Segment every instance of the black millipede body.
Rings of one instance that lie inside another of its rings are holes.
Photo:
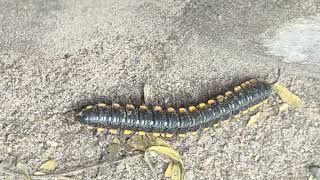
[[[272,85],[268,83],[259,81],[253,79],[243,83],[239,86],[235,87],[233,91],[227,91],[224,96],[220,95],[213,99],[209,99],[206,103],[201,103],[196,106],[190,106],[187,108],[180,108],[176,110],[170,107],[165,110],[158,106],[151,108],[145,106],[135,107],[133,105],[129,104],[123,107],[116,103],[109,105],[103,104],[91,105],[82,110],[77,116],[77,120],[81,123],[100,128],[107,128],[112,133],[116,133],[120,130],[123,130],[125,134],[130,134],[133,132],[140,132],[141,134],[145,132],[151,132],[156,135],[165,134],[168,136],[175,134],[183,135],[187,132],[194,132],[200,129],[206,129],[224,120],[231,118],[235,118],[240,115],[244,115],[260,107],[270,96],[272,92]]]

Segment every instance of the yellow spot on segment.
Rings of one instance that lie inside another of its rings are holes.
[[[173,137],[173,134],[168,133],[164,136],[167,138],[169,138]]]
[[[253,79],[249,80],[250,82],[254,84],[258,82],[256,79]]]
[[[209,99],[208,102],[209,105],[212,105],[216,103],[216,101],[212,99]]]
[[[188,111],[184,108],[179,108],[179,112],[182,113],[186,113]]]
[[[207,128],[203,128],[203,131],[208,131],[209,129],[209,127],[205,127]]]
[[[190,135],[195,135],[199,132],[196,131],[194,131],[190,133],[192,134]]]
[[[153,133],[152,135],[155,137],[159,137],[160,135],[160,133]]]
[[[145,132],[143,131],[139,131],[138,134],[142,136],[146,135],[145,134]]]
[[[249,113],[249,110],[247,109],[245,110],[244,111],[243,109],[242,114],[245,115]]]
[[[117,109],[121,107],[120,104],[116,103],[112,103],[112,108],[113,108]]]
[[[148,110],[148,107],[144,105],[141,105],[140,108],[142,110]]]
[[[177,135],[179,136],[177,137],[181,138],[185,138],[186,136],[186,135],[182,133]]]
[[[92,109],[94,107],[91,105],[89,105],[84,108],[86,109]]]
[[[118,132],[118,130],[116,129],[111,129],[108,131],[112,134],[117,134]]]
[[[266,104],[268,103],[268,99],[265,100],[261,103]]]
[[[105,128],[97,128],[97,132],[99,133],[103,133],[101,132],[105,131]]]
[[[232,94],[232,91],[227,91],[225,94],[225,96],[229,97],[232,96],[233,92]]]
[[[193,112],[197,110],[198,109],[194,106],[190,106],[189,109],[190,112]]]
[[[154,108],[154,111],[158,112],[162,111],[162,108],[159,106],[154,106],[153,110]]]
[[[162,137],[165,137],[165,133],[160,133]]]
[[[129,135],[133,133],[132,132],[131,130],[124,130],[123,134],[125,135]]]
[[[234,89],[234,91],[238,93],[239,92],[243,89],[239,86],[236,86]]]
[[[245,83],[248,87],[249,85],[250,87],[251,83],[250,81],[246,81]]]
[[[175,111],[175,109],[171,107],[168,107],[167,110],[169,113],[174,113]]]
[[[218,95],[217,98],[218,101],[221,102],[224,100],[224,96],[220,95]]]
[[[127,104],[126,107],[128,110],[132,110],[135,109],[134,105],[130,104]]]
[[[200,103],[198,106],[202,109],[206,108],[208,106],[204,103]]]
[[[245,87],[246,89],[248,85],[246,83],[242,83],[241,86],[241,87],[245,89]]]
[[[103,103],[99,103],[98,102],[97,107],[102,108],[107,108],[107,105]]]

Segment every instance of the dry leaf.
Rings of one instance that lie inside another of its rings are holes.
[[[34,172],[33,175],[36,176],[41,176],[46,174],[44,172],[36,171],[38,172]]]
[[[181,180],[183,176],[182,175],[182,167],[180,163],[177,162],[173,163],[172,177],[171,175],[172,180]]]
[[[167,178],[172,177],[173,169],[173,162],[170,162],[168,165],[168,166],[165,172],[165,177]]]
[[[17,168],[19,172],[23,174],[24,180],[31,180],[29,173],[29,168],[24,163],[18,162],[17,161],[16,168]]]
[[[121,148],[122,147],[118,144],[113,144],[109,145],[107,149],[108,153],[106,156],[107,159],[109,160],[114,159],[119,152]]]
[[[178,152],[175,150],[171,148],[162,146],[152,146],[148,148],[147,151],[152,151],[162,154],[169,156],[170,158],[176,161],[181,162],[181,158]]]
[[[247,126],[251,127],[252,125],[253,127],[254,123],[255,125],[258,119],[261,115],[261,112],[256,113],[255,115],[251,116],[247,124]]]
[[[56,160],[50,159],[52,160],[49,160],[44,163],[40,166],[40,170],[41,169],[49,171],[53,171],[57,166],[57,164]]]
[[[292,106],[298,106],[302,104],[302,103],[301,99],[290,91],[284,86],[279,84],[280,83],[275,83],[272,87],[273,90],[279,95],[283,102],[284,102]]]

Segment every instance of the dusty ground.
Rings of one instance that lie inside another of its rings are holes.
[[[199,1],[116,1],[109,0],[93,1],[89,0],[77,1],[22,1],[0,0],[0,143],[0,175],[6,179],[21,178],[9,172],[15,171],[15,161],[25,162],[31,170],[36,170],[40,164],[50,158],[58,160],[59,165],[57,171],[67,169],[76,165],[85,165],[88,160],[99,159],[105,150],[102,147],[108,144],[109,139],[95,136],[90,131],[82,129],[79,124],[67,125],[65,120],[71,118],[71,111],[83,104],[103,99],[140,103],[141,84],[145,84],[145,100],[149,105],[162,104],[171,104],[176,105],[198,101],[222,91],[248,77],[258,77],[262,80],[273,81],[276,77],[277,67],[282,69],[280,81],[301,97],[305,103],[302,107],[290,110],[278,116],[262,119],[252,128],[236,124],[183,140],[174,140],[173,143],[182,154],[189,179],[306,179],[309,174],[308,166],[320,163],[320,53],[319,1],[236,1],[232,2],[203,0]],[[84,172],[72,174],[74,179],[148,179],[153,178],[149,170],[141,157],[132,158],[128,157],[114,165],[90,169]],[[259,161],[254,161],[257,154],[261,157]]]

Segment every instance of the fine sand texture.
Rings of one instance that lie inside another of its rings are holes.
[[[298,1],[279,0],[275,1],[253,0],[239,1],[203,0],[143,0],[139,1],[119,0],[58,0],[38,1],[0,0],[0,179],[23,179],[16,171],[15,162],[23,162],[34,173],[42,163],[49,159],[55,159],[58,163],[56,172],[87,165],[89,161],[101,162],[107,155],[106,149],[111,142],[110,137],[101,137],[84,128],[78,123],[68,123],[73,117],[73,111],[83,105],[103,100],[140,104],[143,90],[145,104],[150,105],[168,105],[177,106],[201,102],[211,96],[221,93],[246,79],[254,77],[272,83],[277,77],[277,70],[282,69],[279,81],[300,97],[305,104],[277,115],[262,118],[252,127],[248,127],[242,123],[231,123],[224,128],[214,129],[183,139],[171,139],[173,146],[181,153],[186,172],[186,179],[307,179],[311,172],[316,172],[316,168],[310,171],[310,166],[320,166],[320,3],[314,0]],[[154,179],[142,156],[119,156],[111,160],[114,164],[90,168],[68,174],[73,179]],[[156,179],[162,179],[166,163],[159,163],[156,173]],[[57,177],[49,177],[45,179],[57,179]]]

